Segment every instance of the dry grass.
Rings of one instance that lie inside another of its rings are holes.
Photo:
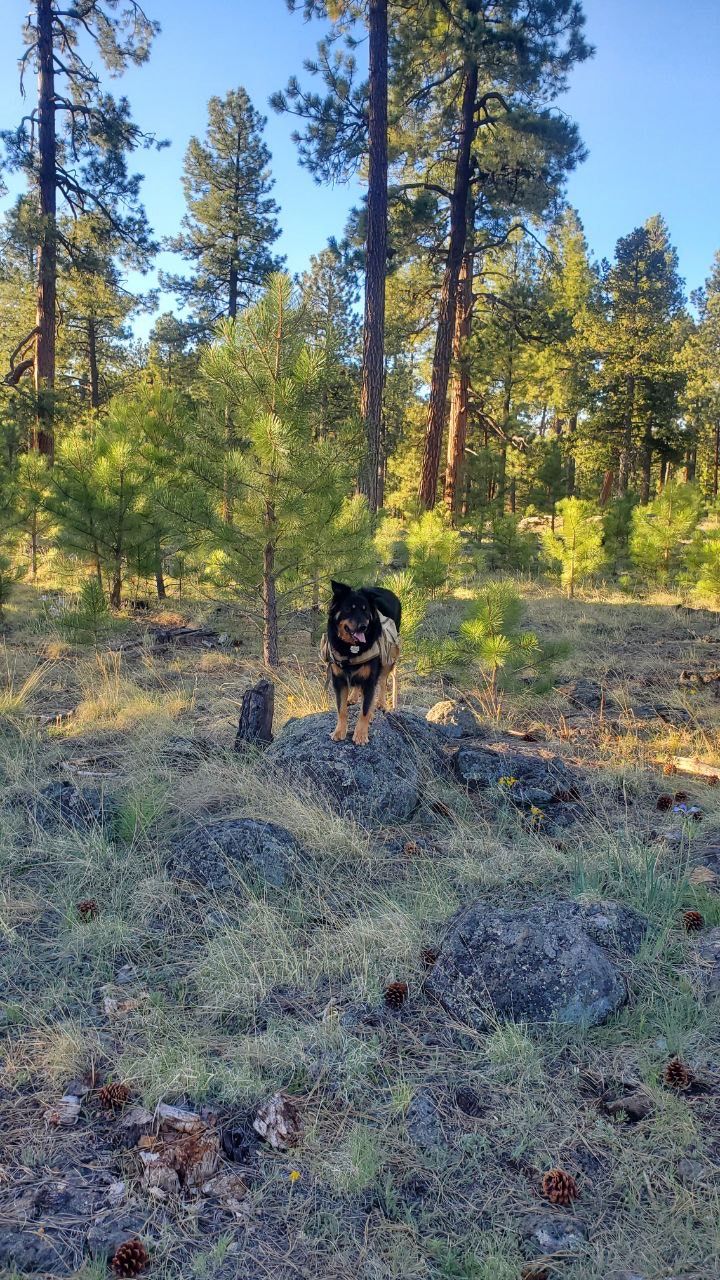
[[[535,724],[553,750],[575,760],[593,783],[581,821],[557,838],[524,829],[510,809],[489,823],[461,793],[438,786],[451,812],[431,827],[432,850],[398,855],[396,845],[421,833],[413,826],[377,837],[310,797],[288,792],[261,768],[232,755],[233,721],[244,686],[258,677],[258,662],[221,653],[66,654],[55,666],[37,665],[45,638],[15,619],[13,688],[20,697],[0,737],[0,764],[11,795],[37,792],[76,758],[111,757],[118,811],[112,832],[42,831],[8,801],[0,831],[0,955],[3,961],[7,1167],[75,1168],[78,1135],[47,1135],[42,1112],[70,1080],[86,1072],[129,1081],[144,1101],[207,1101],[232,1118],[282,1087],[302,1097],[306,1137],[291,1158],[263,1151],[246,1203],[246,1221],[200,1231],[190,1206],[158,1213],[152,1273],[165,1278],[322,1275],[324,1279],[517,1280],[524,1261],[518,1223],[536,1208],[540,1171],[559,1163],[578,1175],[589,1241],[552,1273],[570,1280],[597,1280],[630,1265],[652,1280],[682,1272],[710,1277],[720,1245],[720,1135],[716,1094],[684,1099],[661,1086],[662,1066],[672,1053],[715,1070],[720,1051],[716,1013],[697,999],[683,973],[688,941],[678,926],[679,909],[697,905],[710,925],[720,923],[720,899],[686,878],[693,841],[720,828],[720,790],[682,782],[706,812],[700,829],[688,823],[679,847],[652,840],[650,830],[669,829],[678,819],[655,813],[655,796],[668,785],[651,762],[672,752],[712,756],[720,747],[720,703],[705,691],[691,698],[676,684],[679,667],[715,663],[720,633],[715,617],[676,609],[675,597],[632,601],[618,593],[567,601],[539,585],[525,585],[531,627],[572,642],[561,675],[597,679],[623,712],[572,726],[573,710],[562,693],[509,696],[506,720],[519,729]],[[630,1003],[613,1021],[589,1032],[498,1024],[482,1035],[454,1026],[424,995],[420,949],[437,942],[452,911],[475,896],[528,900],[551,891],[581,897],[613,896],[649,914],[653,930],[632,971]],[[241,879],[222,896],[190,890],[167,875],[166,862],[175,835],[208,815],[265,817],[287,827],[308,850],[299,881],[279,890]],[[303,662],[287,663],[277,677],[277,722],[326,707],[329,700],[307,651]],[[603,1089],[625,1079],[639,1079],[654,1099],[654,1112],[636,1126],[608,1118],[597,1104]],[[218,751],[187,773],[168,763],[166,747],[178,733],[214,744]],[[417,1098],[434,1098],[444,1140],[424,1147],[412,1135]],[[403,671],[403,701],[426,707],[442,694],[442,681]],[[673,730],[632,714],[643,700],[689,710],[690,720]],[[410,1000],[400,1016],[378,1018],[383,985],[395,978],[409,982]],[[50,732],[37,728],[42,701],[74,707],[73,718]],[[99,1146],[97,1160],[133,1179],[132,1163]],[[81,922],[75,904],[91,896],[101,905],[97,920]],[[475,1091],[480,1114],[469,1115],[455,1102],[459,1089]],[[132,1001],[121,1017],[105,1013],[105,996]],[[697,1161],[695,1182],[685,1180],[683,1160]],[[449,623],[458,609],[441,605]],[[88,1263],[83,1280],[100,1276]]]

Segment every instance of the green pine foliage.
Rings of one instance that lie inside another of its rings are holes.
[[[653,501],[646,506],[639,506],[633,511],[630,550],[633,565],[646,577],[667,584],[674,580],[681,568],[688,549],[689,542],[700,518],[701,506],[700,494],[694,485],[671,481]]]
[[[335,441],[319,437],[315,429],[315,407],[324,372],[323,354],[307,338],[307,315],[287,275],[272,275],[260,300],[237,317],[220,325],[216,341],[204,352],[200,367],[202,406],[179,442],[183,482],[164,495],[170,509],[197,532],[198,545],[205,548],[207,582],[237,595],[262,630],[264,660],[270,667],[279,664],[280,617],[303,585],[311,591],[322,566],[332,565],[336,549],[341,561],[361,524],[369,545],[371,532],[357,503],[348,507],[346,500],[350,485],[349,467]]]
[[[606,563],[606,554],[603,543],[604,538],[602,520],[595,506],[591,502],[573,497],[564,500],[558,504],[557,511],[560,523],[554,530],[546,530],[543,540],[544,549],[549,562],[559,570],[562,585],[570,598],[574,597],[576,587],[599,572]]]
[[[450,586],[461,561],[462,541],[458,531],[450,527],[442,512],[438,510],[426,512],[408,526],[406,541],[410,574],[420,589],[433,597]]]

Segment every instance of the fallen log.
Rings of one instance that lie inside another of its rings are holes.
[[[709,785],[717,785],[720,781],[720,762],[709,764],[698,760],[692,757],[676,756],[668,760],[657,759],[656,763],[662,767],[665,775],[670,776],[674,774],[679,774],[696,777],[703,780]]]

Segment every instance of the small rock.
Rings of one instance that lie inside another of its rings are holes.
[[[654,1107],[653,1099],[641,1089],[621,1096],[603,1104],[603,1110],[612,1117],[626,1117],[629,1122],[635,1123],[652,1114]]]
[[[422,1149],[428,1150],[443,1145],[445,1136],[436,1099],[430,1089],[422,1088],[414,1095],[408,1108],[406,1120],[408,1137],[413,1144]]]
[[[76,1124],[81,1110],[81,1098],[71,1094],[66,1094],[56,1103],[51,1106],[45,1111],[44,1116],[46,1123],[55,1126],[72,1126]]]
[[[133,1212],[118,1212],[114,1210],[109,1210],[98,1216],[93,1223],[88,1232],[86,1244],[90,1256],[95,1259],[110,1259],[119,1246],[128,1240],[143,1235],[147,1221],[140,1214]]]
[[[469,707],[453,699],[447,699],[434,704],[427,713],[425,718],[429,723],[441,727],[448,738],[457,739],[468,736],[478,736],[482,731],[480,723]]]
[[[504,743],[494,743],[484,747],[461,747],[455,758],[455,766],[459,779],[468,789],[489,792],[498,803],[502,800],[524,807],[533,805],[540,806],[577,799],[581,789],[579,777],[575,771],[571,771],[559,757],[539,752],[524,751]]]
[[[35,801],[25,800],[26,805],[32,812],[36,822],[44,831],[64,826],[80,830],[87,830],[110,823],[114,815],[115,805],[100,787],[77,788],[71,781],[64,780],[46,785]]]
[[[281,888],[287,884],[306,852],[292,834],[279,825],[250,818],[220,819],[197,827],[180,838],[173,847],[169,867],[171,874],[177,878],[192,880],[214,891],[230,891],[237,881],[232,871],[253,872],[272,887]]]
[[[549,1212],[541,1212],[526,1217],[521,1227],[521,1234],[530,1248],[543,1255],[568,1254],[578,1253],[587,1239],[587,1230],[582,1222],[575,1216]]]
[[[696,988],[706,995],[712,997],[720,994],[720,925],[704,932],[690,947],[690,973],[691,979]]]
[[[688,1157],[683,1157],[678,1161],[677,1168],[677,1173],[678,1179],[685,1187],[692,1187],[706,1181],[708,1177],[708,1170],[704,1162],[696,1158]]]
[[[612,699],[605,695],[600,685],[591,679],[581,677],[577,679],[559,687],[559,691],[576,707],[593,711],[599,710],[604,705],[609,707],[612,703]]]

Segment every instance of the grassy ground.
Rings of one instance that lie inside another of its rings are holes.
[[[0,947],[5,1044],[0,1094],[1,1192],[78,1173],[125,1180],[130,1201],[142,1213],[157,1277],[286,1277],[517,1280],[527,1261],[519,1231],[528,1214],[543,1207],[537,1188],[543,1170],[558,1164],[575,1174],[582,1193],[574,1214],[589,1237],[577,1255],[554,1259],[549,1274],[575,1280],[600,1280],[616,1269],[635,1269],[650,1279],[715,1275],[720,1251],[720,1086],[680,1096],[662,1085],[662,1066],[676,1053],[711,1080],[720,1080],[718,1011],[700,1001],[686,974],[689,941],[678,924],[683,908],[699,908],[709,927],[720,923],[720,897],[688,879],[695,846],[720,829],[720,787],[662,777],[662,764],[675,754],[720,760],[720,700],[677,684],[682,668],[720,669],[720,623],[714,614],[683,609],[672,596],[633,601],[618,594],[568,602],[537,585],[527,587],[529,622],[542,636],[567,638],[572,649],[557,677],[598,680],[615,708],[592,718],[578,713],[561,691],[507,697],[503,725],[530,730],[597,780],[597,802],[559,838],[523,828],[511,815],[490,824],[465,796],[447,786],[441,795],[449,809],[431,828],[371,833],[291,794],[231,750],[241,691],[259,675],[252,634],[233,630],[232,614],[202,611],[203,620],[243,641],[241,648],[170,647],[159,653],[142,637],[149,619],[133,620],[95,649],[71,645],[44,620],[33,588],[23,586],[9,611],[0,663],[0,767],[5,801],[0,820]],[[653,928],[631,974],[631,1000],[617,1018],[591,1031],[499,1025],[483,1036],[453,1024],[423,993],[422,948],[436,944],[452,911],[479,894],[526,901],[547,893],[615,897],[649,915]],[[210,1107],[223,1124],[240,1123],[280,1087],[300,1098],[305,1138],[291,1156],[263,1147],[253,1155],[242,1204],[233,1214],[202,1196],[157,1202],[139,1186],[137,1156],[118,1141],[118,1120],[101,1113],[89,1093],[77,1126],[64,1131],[43,1118],[73,1079],[124,1081],[147,1107],[166,1102]],[[300,885],[271,892],[248,880],[220,898],[180,886],[164,870],[171,841],[194,816],[271,817],[301,838],[314,855]],[[120,803],[112,834],[42,831],[18,802],[59,777],[106,787]],[[298,625],[277,681],[277,723],[327,706],[308,631]],[[648,1117],[633,1125],[604,1113],[601,1097],[628,1084],[644,1086],[654,1104]],[[704,812],[700,825],[655,810],[658,794],[681,785]],[[404,673],[404,701],[427,709],[447,688],[442,681]],[[219,749],[191,770],[177,765],[178,736]],[[411,997],[398,1015],[382,1012],[382,988],[394,978],[408,982]],[[646,704],[666,704],[685,720],[678,727],[637,714]],[[417,1116],[426,1107],[434,1117],[433,1141],[418,1140]],[[164,617],[196,622],[201,610],[172,602]],[[346,1027],[341,1015],[362,1005],[379,1014]],[[437,603],[436,625],[451,625],[459,605]],[[82,922],[75,904],[93,897],[98,918]],[[105,1263],[88,1261],[78,1273],[85,1280],[105,1274]],[[679,844],[662,838],[681,823]]]

